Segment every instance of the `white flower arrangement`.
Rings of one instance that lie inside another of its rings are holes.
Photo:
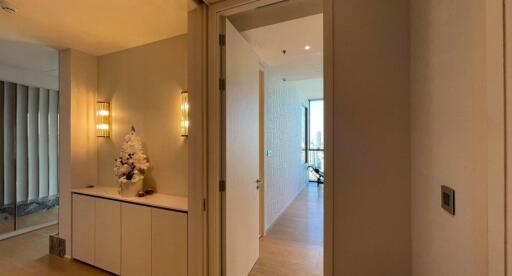
[[[150,165],[147,157],[144,153],[144,151],[140,137],[135,132],[135,128],[132,126],[130,133],[125,136],[119,157],[115,159],[114,173],[122,190],[125,185],[142,181],[146,172]]]

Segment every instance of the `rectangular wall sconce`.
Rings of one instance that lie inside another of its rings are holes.
[[[110,104],[111,103],[107,102],[98,101],[97,103],[96,101],[96,136],[99,137],[110,137],[111,127],[111,115]]]
[[[188,91],[182,91],[181,94],[181,122],[180,120],[181,135],[182,137],[186,137],[188,136],[189,124],[189,106],[188,95]]]

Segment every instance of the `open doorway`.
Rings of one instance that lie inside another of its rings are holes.
[[[251,9],[222,18],[221,24],[225,38],[221,37],[221,71],[225,82],[223,104],[222,152],[224,153],[222,171],[225,187],[222,199],[222,275],[323,275],[323,178],[324,174],[323,109],[323,19],[322,9],[304,9],[303,5],[309,1],[287,1]],[[283,7],[288,15],[283,16]]]

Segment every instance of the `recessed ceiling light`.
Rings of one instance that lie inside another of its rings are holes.
[[[311,48],[311,46],[307,45],[305,45],[304,49],[306,50],[310,50]]]

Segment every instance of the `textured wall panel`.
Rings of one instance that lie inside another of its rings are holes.
[[[17,188],[16,186],[17,202],[28,200],[28,143],[27,126],[28,104],[28,87],[23,85],[17,84],[16,101],[16,182]]]
[[[38,140],[38,133],[39,129],[38,124],[39,102],[39,88],[29,87],[28,96],[28,200],[34,200],[39,198],[39,173]]]
[[[4,144],[3,128],[4,120],[4,82],[0,81],[0,129],[3,133],[0,133],[0,157],[1,155],[0,162],[0,207],[4,205],[4,168],[4,158],[3,160]]]
[[[16,181],[16,177],[15,138],[16,108],[16,84],[8,82],[5,82],[4,93],[4,129],[3,133],[4,137],[4,199],[4,204],[10,204],[15,202],[16,193],[15,195],[16,188],[15,185]]]
[[[48,168],[49,166],[49,195],[54,195],[58,194],[58,109],[59,95],[58,91],[50,90],[49,95],[49,142],[48,147],[49,157],[48,162],[49,160]]]
[[[309,99],[316,99],[323,98],[323,79],[317,79],[294,81],[284,81],[275,75],[271,70],[266,70],[265,111],[265,150],[273,151],[271,156],[265,156],[265,230],[273,223],[304,187],[306,182],[306,167],[301,158],[302,152],[302,109],[307,103]]]
[[[39,102],[39,193],[40,197],[45,197],[49,195],[49,151],[48,147],[49,143],[49,101],[49,89],[40,89]]]

